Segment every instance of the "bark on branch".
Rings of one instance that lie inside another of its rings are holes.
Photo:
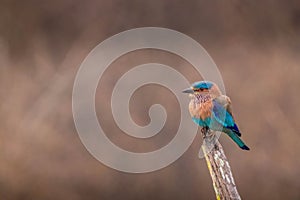
[[[230,166],[223,149],[221,145],[216,138],[216,134],[211,134],[211,136],[204,136],[204,145],[202,145],[202,149],[204,153],[207,165],[213,182],[213,186],[215,191],[217,200],[227,200],[229,199],[240,200],[241,198],[237,190]]]

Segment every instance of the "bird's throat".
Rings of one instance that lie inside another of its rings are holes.
[[[211,100],[211,98],[210,94],[195,94],[195,100],[194,98],[195,103],[200,104],[206,103],[206,102]]]
[[[194,97],[191,101],[189,107],[190,114],[194,117],[200,119],[205,119],[210,117],[211,115],[212,103],[210,95],[196,94]]]

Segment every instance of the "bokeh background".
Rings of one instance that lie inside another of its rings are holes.
[[[90,155],[81,143],[74,126],[71,107],[72,86],[77,70],[85,57],[96,45],[110,36],[132,28],[148,26],[164,27],[176,30],[188,35],[203,45],[217,64],[223,77],[227,93],[233,101],[235,115],[243,135],[243,139],[251,148],[250,152],[241,151],[225,135],[220,138],[231,165],[239,192],[243,199],[300,199],[300,160],[299,156],[300,136],[300,109],[299,105],[300,67],[300,2],[296,0],[288,1],[240,1],[236,0],[224,1],[181,1],[177,0],[129,1],[116,0],[108,1],[82,1],[76,0],[30,1],[1,0],[0,9],[0,170],[0,199],[6,200],[21,199],[154,199],[215,199],[211,180],[204,159],[200,160],[197,155],[201,144],[201,136],[197,136],[193,144],[181,158],[171,165],[161,170],[145,174],[129,174],[116,171],[104,166]],[[135,65],[150,62],[159,62],[173,67],[182,73],[192,82],[201,78],[188,63],[173,54],[152,50],[144,50],[131,53],[120,58],[114,62],[100,82],[96,96],[98,117],[113,142],[126,149],[139,152],[146,152],[163,146],[175,136],[179,120],[178,103],[173,95],[166,89],[153,85],[144,86],[135,93],[130,104],[133,119],[139,124],[146,124],[150,121],[147,114],[150,104],[159,103],[165,106],[169,116],[166,125],[161,133],[150,139],[142,140],[134,139],[126,135],[114,125],[109,105],[111,90],[119,77]]]

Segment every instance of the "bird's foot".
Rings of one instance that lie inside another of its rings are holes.
[[[213,136],[214,134],[209,128],[208,131],[206,133],[206,137],[210,137],[209,138]]]
[[[202,136],[204,137],[206,133],[207,129],[206,127],[202,127],[201,130]]]
[[[203,139],[207,137],[211,137],[213,134],[208,127],[202,127],[201,130],[202,135]]]

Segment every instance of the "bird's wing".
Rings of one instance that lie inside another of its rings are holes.
[[[223,126],[225,128],[229,129],[233,131],[238,135],[240,136],[241,134],[237,126],[231,113],[231,106],[230,99],[226,96],[223,95],[224,97],[217,99],[212,100],[213,104],[212,115],[213,119]]]
[[[222,95],[220,96],[216,98],[215,97],[215,101],[216,101],[220,104],[225,108],[228,113],[229,111],[229,113],[234,119],[232,112],[232,108],[231,101],[229,97],[225,95]]]

